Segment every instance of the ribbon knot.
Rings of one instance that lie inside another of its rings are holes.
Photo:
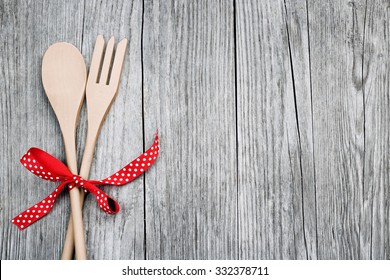
[[[130,182],[145,172],[155,161],[159,153],[158,137],[157,133],[154,142],[147,151],[110,176],[102,180],[87,180],[76,174],[72,174],[65,164],[51,155],[44,151],[34,147],[29,149],[27,153],[20,160],[24,167],[34,174],[42,179],[54,182],[60,182],[56,189],[45,198],[39,202],[12,219],[12,223],[22,230],[26,228],[35,222],[47,215],[51,210],[60,192],[67,186],[69,190],[76,186],[82,188],[85,192],[89,192],[94,195],[100,208],[108,214],[115,214],[119,212],[120,208],[119,204],[96,186],[103,185],[121,186]]]

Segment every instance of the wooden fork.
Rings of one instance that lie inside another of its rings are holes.
[[[104,41],[103,36],[99,35],[96,40],[95,46],[91,62],[86,88],[86,93],[88,116],[88,128],[85,148],[79,175],[83,178],[88,179],[96,142],[102,124],[116,96],[118,88],[127,45],[127,39],[124,39],[118,43],[113,61],[110,76],[109,72],[113,55],[114,43],[114,36],[108,41],[101,70],[100,67],[104,49]],[[72,259],[74,247],[74,231],[72,218],[70,218],[62,255],[62,259]],[[81,206],[83,205],[85,192],[81,192]]]

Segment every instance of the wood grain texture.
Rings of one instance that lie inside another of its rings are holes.
[[[67,41],[79,48],[89,66],[96,37],[100,33],[107,39],[112,36],[129,39],[120,88],[116,99],[101,130],[91,171],[91,178],[103,178],[141,153],[152,141],[155,131],[159,129],[161,149],[158,161],[144,176],[121,188],[103,187],[121,206],[121,212],[108,217],[99,210],[93,197],[88,196],[83,212],[89,258],[98,259],[390,259],[390,160],[389,37],[388,0],[333,1],[268,0],[188,1],[184,0],[78,1],[14,1],[2,0],[0,4],[0,129],[0,151],[3,155],[0,167],[0,255],[2,259],[59,259],[69,215],[69,194],[63,193],[49,216],[22,232],[8,222],[11,218],[46,195],[53,186],[27,173],[18,162],[20,156],[32,145],[42,148],[64,161],[65,155],[59,126],[43,90],[40,76],[42,55],[49,45],[58,41]],[[77,135],[78,159],[80,163],[87,129],[85,106],[82,111]]]
[[[239,1],[236,6],[237,22],[237,99],[238,121],[238,169],[239,173],[238,196],[240,258],[247,259],[307,259],[308,255],[303,217],[302,186],[302,162],[300,158],[300,140],[295,107],[293,77],[290,61],[288,34],[286,28],[285,7],[283,1]]]
[[[319,259],[355,259],[359,258],[361,226],[360,221],[362,206],[364,147],[364,102],[362,87],[362,46],[364,15],[364,1],[351,2],[347,1],[323,2],[313,3],[308,1],[308,16],[310,40],[310,58],[313,112],[313,131],[317,221],[317,254]]]
[[[161,154],[154,169],[146,174],[146,258],[152,259],[237,259],[237,199],[235,113],[234,64],[233,1],[145,1],[143,43],[145,119],[145,139],[148,144],[154,132],[158,127],[161,135]]]
[[[389,139],[390,132],[389,128],[390,116],[389,84],[390,70],[390,47],[388,43],[390,33],[388,11],[389,5],[388,1],[381,1],[375,2],[367,1],[363,32],[363,53],[362,78],[365,112],[364,118],[365,146],[362,211],[361,219],[360,258],[367,259],[390,259],[390,191],[389,164],[390,144]],[[356,8],[363,9],[361,5]]]

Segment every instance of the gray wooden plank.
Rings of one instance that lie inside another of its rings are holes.
[[[161,136],[161,154],[154,167],[146,175],[146,258],[151,259],[234,259],[238,257],[237,237],[237,190],[236,159],[236,130],[234,76],[234,44],[233,1],[145,1],[143,41],[144,85],[145,142],[148,146],[157,127]]]
[[[118,43],[123,38],[129,39],[120,85],[117,96],[102,127],[96,146],[95,154],[91,172],[91,178],[100,179],[110,175],[118,170],[143,152],[142,101],[141,35],[142,21],[142,0],[136,0],[132,1],[125,0],[121,1],[86,1],[83,31],[83,45],[82,50],[88,64],[91,58],[95,40],[97,35],[102,34],[107,41],[113,35]],[[84,220],[87,241],[88,257],[92,259],[144,259],[144,205],[143,176],[120,188],[114,187],[103,187],[104,191],[117,200],[121,207],[121,211],[115,215],[107,215],[100,210],[93,196],[88,196],[84,210]],[[86,132],[85,117],[82,129]]]
[[[290,61],[288,36],[284,1],[236,1],[237,48],[237,74],[238,136],[239,230],[240,259],[308,259],[308,246],[305,237],[305,222],[303,218],[302,191],[302,168],[300,154],[300,139],[295,108],[293,80]],[[310,248],[310,258],[314,257],[312,248]],[[305,148],[306,154],[310,154],[310,148]]]
[[[34,146],[42,148],[60,159],[65,160],[63,145],[59,128],[56,118],[49,104],[41,83],[41,58],[49,45],[58,41],[67,41],[81,48],[83,8],[83,1],[6,1],[0,1],[0,59],[1,69],[0,73],[1,135],[0,151],[3,156],[0,168],[0,228],[1,232],[0,251],[1,259],[59,259],[65,234],[65,229],[69,215],[69,202],[67,193],[62,194],[55,206],[51,214],[24,231],[20,231],[9,222],[16,214],[37,202],[47,195],[55,187],[52,183],[43,181],[24,170],[18,160],[30,147]]]
[[[361,230],[360,219],[362,208],[364,149],[364,103],[362,87],[362,44],[365,1],[308,1],[308,13],[309,27],[313,114],[314,156],[316,184],[317,218],[317,253],[319,259],[356,259],[360,257],[359,247]]]
[[[296,176],[301,180],[302,196],[302,215],[304,226],[304,235],[308,259],[317,259],[317,242],[316,197],[314,166],[313,135],[312,122],[313,122],[312,109],[309,46],[309,38],[306,1],[294,0],[285,0],[286,16],[286,22],[289,42],[291,70],[293,77],[293,88],[295,95],[296,118],[298,133],[298,141],[299,145],[295,159],[299,159],[299,171]]]
[[[361,258],[368,259],[390,259],[390,223],[389,158],[390,150],[389,136],[390,110],[389,89],[390,65],[388,37],[390,32],[388,22],[388,2],[382,1],[367,1],[364,24],[363,37],[363,70],[360,80],[363,84],[365,112],[364,126],[365,144],[364,171],[363,200],[363,210],[361,218]],[[363,9],[359,5],[356,9]]]

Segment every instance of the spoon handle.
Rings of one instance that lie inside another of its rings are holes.
[[[76,250],[76,259],[83,260],[87,259],[83,225],[82,216],[82,206],[80,196],[80,192],[78,188],[74,187],[70,192],[71,213],[71,217],[70,221],[74,222],[73,232],[74,230],[74,242]],[[74,174],[78,174],[77,169],[77,162],[75,140],[75,132],[71,131],[68,133],[64,132],[63,134],[67,163],[69,170]]]
[[[100,129],[96,130],[89,127],[87,133],[86,143],[83,155],[82,162],[79,175],[83,178],[88,179],[92,162],[96,142]],[[64,244],[63,251],[61,259],[68,260],[72,259],[72,257],[74,248],[75,246],[77,250],[77,244],[76,233],[74,225],[75,225],[73,219],[69,219],[68,229],[67,232]],[[79,203],[79,207],[76,209],[82,209],[84,201],[85,193],[81,191],[78,199]],[[72,218],[73,216],[73,207],[72,209]],[[78,254],[76,250],[76,255]]]

